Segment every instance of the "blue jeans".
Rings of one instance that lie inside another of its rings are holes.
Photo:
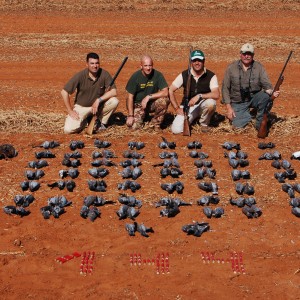
[[[246,126],[251,120],[250,108],[253,108],[257,110],[256,119],[256,123],[255,125],[256,129],[259,129],[263,118],[263,115],[265,108],[270,100],[270,96],[266,93],[262,91],[261,91],[257,93],[249,100],[251,101],[236,103],[232,102],[231,105],[235,113],[236,117],[232,120],[232,125],[237,128],[242,128]]]

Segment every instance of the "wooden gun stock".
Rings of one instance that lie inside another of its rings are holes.
[[[128,59],[127,55],[122,62],[120,66],[112,79],[112,80],[106,90],[106,92],[109,91],[114,83],[120,72],[124,66]],[[92,135],[93,133],[93,131],[97,117],[98,116],[94,115],[93,116],[87,128],[86,129],[85,133],[88,135]]]
[[[264,138],[267,136],[268,132],[268,116],[271,106],[272,108],[272,103],[275,98],[274,96],[274,92],[279,91],[280,87],[283,82],[284,78],[283,74],[288,63],[292,55],[293,51],[290,51],[289,55],[282,70],[276,83],[272,94],[269,101],[271,101],[271,103],[266,107],[264,112],[262,121],[260,127],[258,131],[257,137],[260,138]]]

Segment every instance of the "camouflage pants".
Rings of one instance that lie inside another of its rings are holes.
[[[155,127],[159,127],[163,120],[168,108],[168,106],[170,102],[169,98],[157,98],[159,99],[149,101],[147,105],[146,109],[143,109],[140,103],[136,104],[134,104],[134,123],[132,127],[133,129],[137,129],[141,127],[143,124],[145,117],[148,115],[152,117],[151,122]]]

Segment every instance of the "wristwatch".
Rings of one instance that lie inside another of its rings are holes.
[[[201,101],[203,99],[202,94],[199,94],[198,102],[199,101]]]

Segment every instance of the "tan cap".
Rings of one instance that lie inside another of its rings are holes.
[[[254,54],[254,49],[253,45],[249,44],[251,43],[247,43],[245,44],[241,47],[241,48],[240,52],[243,53],[249,52]]]

